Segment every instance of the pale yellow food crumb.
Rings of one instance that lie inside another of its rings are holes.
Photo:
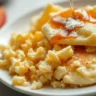
[[[33,81],[32,86],[31,86],[33,90],[39,89],[43,87],[43,85],[41,81]]]
[[[57,56],[58,55],[60,59],[65,60],[66,60],[71,57],[73,56],[74,52],[71,46],[69,46],[57,52]]]
[[[56,68],[57,66],[61,64],[61,62],[59,58],[56,53],[57,52],[51,51],[49,50],[47,55],[45,59],[45,63],[46,62],[52,66],[52,68]]]
[[[65,84],[61,81],[52,81],[51,84],[52,87],[55,88],[65,88]]]
[[[12,84],[18,86],[28,86],[29,84],[26,80],[24,76],[14,76],[12,80]]]
[[[42,72],[44,74],[51,72],[52,72],[52,70],[51,65],[50,65],[43,61],[41,61],[38,66],[38,67],[41,73]]]
[[[26,60],[24,61],[19,63],[19,66],[15,66],[15,72],[19,75],[23,75],[28,72],[29,66],[27,61]]]
[[[35,66],[31,66],[30,69],[33,74],[36,73],[36,67]]]
[[[64,74],[68,73],[67,72],[67,71],[66,67],[58,66],[54,73],[54,77],[58,80],[61,80],[63,78]]]

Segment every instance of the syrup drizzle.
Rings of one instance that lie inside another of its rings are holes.
[[[72,11],[74,11],[74,5],[72,0],[70,0],[70,6]]]
[[[61,40],[65,38],[66,39],[71,38],[69,39],[74,39],[78,37],[77,33],[76,35],[78,29],[84,26],[85,23],[87,22],[91,23],[96,24],[96,15],[93,14],[96,14],[96,12],[93,10],[88,10],[81,8],[82,9],[75,8],[72,0],[70,0],[70,6],[71,8],[57,15],[52,18],[51,19],[49,22],[52,27],[56,29],[59,29],[64,30],[59,32],[54,36],[53,37],[51,41],[52,44],[52,42],[54,43],[59,42],[57,41]],[[71,19],[69,18],[74,19],[69,22],[71,24],[67,24],[69,19]],[[83,25],[81,24],[82,25],[78,25],[78,22],[77,21],[79,21],[80,24],[82,21]],[[74,24],[76,25],[72,24],[76,22],[74,22],[75,20],[77,22],[77,26],[76,24]],[[69,31],[66,26],[66,25],[68,25]],[[66,34],[66,36],[64,32],[68,32]],[[87,17],[87,18],[84,17],[88,16]],[[72,31],[71,29],[72,27]],[[72,26],[69,26],[70,25]]]

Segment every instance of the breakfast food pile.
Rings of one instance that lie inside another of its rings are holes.
[[[85,8],[80,8],[72,10],[70,9],[60,7],[60,6],[49,4],[45,9],[45,10],[38,15],[33,17],[31,21],[31,27],[29,31],[28,32],[24,32],[21,34],[13,33],[11,37],[10,42],[8,46],[0,45],[1,58],[0,61],[0,68],[3,69],[8,70],[9,74],[13,77],[12,80],[12,84],[16,86],[29,86],[31,83],[31,88],[35,90],[35,89],[39,89],[48,85],[48,86],[52,86],[54,88],[65,88],[69,87],[73,88],[77,87],[81,87],[95,84],[96,82],[96,9],[95,5],[94,7],[89,6]]]

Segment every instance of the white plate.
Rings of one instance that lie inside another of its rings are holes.
[[[75,96],[80,95],[84,95],[96,93],[96,86],[87,87],[85,88],[69,89],[59,89],[45,88],[38,90],[31,90],[31,88],[27,87],[16,87],[12,86],[12,84],[11,79],[13,79],[9,76],[8,72],[5,71],[0,69],[0,81],[9,87],[15,90],[25,94],[31,95],[35,95],[37,96],[37,95],[41,96],[39,95],[44,96],[68,96],[75,95],[73,96],[77,95]],[[42,8],[38,8],[36,11],[34,8],[34,12],[27,12],[26,15],[25,15],[21,17],[20,17],[16,20],[10,24],[9,24],[3,28],[0,32],[0,44],[8,44],[9,39],[12,32],[22,32],[22,30],[26,30],[23,28],[28,28],[31,17],[38,13],[41,9],[42,11]],[[74,0],[74,2],[75,6],[80,7],[78,6],[92,5],[96,4],[96,1],[94,0],[83,0],[85,1],[79,0]],[[59,3],[59,4],[65,7],[69,7],[69,5],[68,1],[66,1]]]

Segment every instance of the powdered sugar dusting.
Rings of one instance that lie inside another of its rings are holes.
[[[68,19],[65,26],[67,30],[72,30],[76,27],[80,27],[84,26],[84,23],[83,22],[72,18],[68,18]]]
[[[62,18],[61,16],[56,16],[58,17],[54,17],[53,20],[54,21],[58,23],[60,23],[65,24],[66,22],[66,18]]]
[[[89,17],[86,11],[86,10],[81,9],[78,9],[74,11],[77,12],[81,14],[82,14],[84,19],[87,20],[89,19]],[[77,16],[77,18],[78,18],[78,17]]]

